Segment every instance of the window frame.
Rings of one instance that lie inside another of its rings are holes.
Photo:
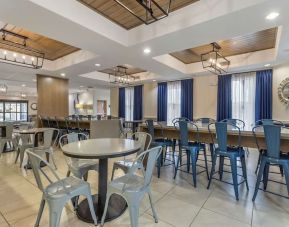
[[[3,122],[7,121],[28,121],[28,100],[16,100],[0,99],[0,103],[3,103],[3,111],[0,112],[0,114],[3,114]],[[8,104],[12,104],[12,103],[16,105],[16,111],[6,111],[6,105]],[[24,114],[22,113],[26,113],[26,118],[25,120],[17,119],[17,114],[20,114],[20,118],[21,118],[21,114]],[[16,114],[16,120],[11,120],[11,114],[14,113]],[[22,112],[21,104],[26,104],[26,109],[23,111]],[[8,120],[6,118],[6,114],[10,114],[10,119]],[[17,104],[20,104],[20,111],[17,110]]]

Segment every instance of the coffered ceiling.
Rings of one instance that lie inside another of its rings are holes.
[[[137,74],[139,73],[146,72],[146,70],[145,70],[131,66],[132,65],[125,65],[127,64],[119,66],[119,68],[118,70],[118,66],[114,67],[101,70],[98,72],[102,72],[107,74],[111,74],[111,75],[115,74],[116,71],[119,70],[122,72],[124,72],[124,71],[126,67],[126,74],[129,75]]]
[[[219,41],[217,42],[221,48],[220,53],[226,57],[231,56],[248,53],[258,51],[274,48],[275,47],[276,39],[278,28],[272,28],[241,36],[236,37],[231,39]],[[189,64],[201,61],[201,54],[206,53],[212,50],[212,46],[209,44],[204,45],[172,53],[170,54],[185,64]]]
[[[55,60],[79,50],[79,48],[74,47],[53,39],[31,32],[27,30],[10,24],[6,24],[3,28],[8,31],[10,31],[19,35],[25,36],[28,37],[27,42],[27,46],[37,50],[45,54],[45,59],[51,60]],[[7,35],[7,40],[15,42],[18,42],[16,37],[8,36]],[[12,47],[7,48],[7,45],[5,45],[0,42],[0,48],[7,49],[11,51],[13,51]],[[24,50],[21,54],[26,54]],[[19,52],[19,49],[16,50]]]
[[[114,22],[126,29],[131,29],[142,24],[142,22],[128,11],[121,6],[114,0],[77,0]],[[146,15],[145,9],[135,0],[120,0],[121,4],[122,3],[130,9],[137,15],[143,19],[145,19]],[[179,9],[193,3],[197,2],[199,0],[171,0],[171,12]],[[155,0],[155,2],[165,9],[166,9],[169,2],[169,0]],[[154,15],[158,17],[164,14],[152,4]]]

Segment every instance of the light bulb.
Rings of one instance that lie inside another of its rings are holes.
[[[24,55],[22,56],[23,60],[25,60],[26,56]]]
[[[31,57],[31,61],[33,62],[34,61],[34,57]]]
[[[15,52],[13,55],[16,59],[17,55]]]
[[[7,51],[3,51],[3,54],[6,55],[7,55]]]

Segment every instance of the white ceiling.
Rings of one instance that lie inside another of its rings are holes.
[[[238,36],[278,26],[279,30],[276,48],[271,50],[261,51],[233,57],[230,59],[232,63],[231,71],[258,69],[269,63],[273,66],[289,60],[289,14],[285,11],[289,10],[289,0],[201,0],[184,8],[170,14],[169,17],[148,26],[144,25],[135,28],[128,31],[113,23],[77,1],[73,0],[0,0],[0,21],[22,27],[36,33],[55,39],[82,49],[81,51],[52,62],[46,62],[42,70],[28,69],[4,64],[0,64],[0,79],[14,86],[20,85],[25,82],[28,87],[35,87],[35,82],[32,81],[37,73],[59,76],[63,71],[69,79],[71,88],[79,88],[80,85],[94,87],[107,87],[111,86],[106,80],[104,75],[96,71],[103,69],[113,67],[120,64],[127,64],[150,71],[151,74],[144,76],[144,81],[159,80],[169,80],[185,78],[205,73],[199,63],[186,65],[168,55],[168,53]],[[265,20],[266,15],[273,11],[279,12],[280,16],[274,21]],[[148,46],[152,51],[150,55],[144,55],[142,50]],[[96,67],[94,63],[99,63],[102,67]]]

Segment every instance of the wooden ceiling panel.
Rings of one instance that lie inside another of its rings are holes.
[[[243,54],[258,51],[274,48],[275,47],[276,39],[278,28],[269,29],[250,34],[237,37],[228,40],[224,40],[217,42],[221,48],[220,53],[225,57]],[[212,46],[209,44],[189,49],[172,53],[170,54],[174,57],[186,64],[189,64],[201,61],[201,54],[206,53],[212,50]]]
[[[101,14],[112,21],[126,29],[131,29],[142,24],[142,21],[141,21],[113,0],[77,0],[92,9]],[[144,19],[145,17],[145,11],[143,7],[138,3],[134,0],[120,0],[124,4],[134,12],[140,17]],[[171,5],[171,12],[177,10],[200,0],[172,0]],[[169,0],[155,0],[160,6],[166,8],[167,4],[168,4]],[[159,16],[163,15],[159,9],[153,5],[154,16]]]
[[[80,49],[61,42],[46,37],[29,31],[15,26],[10,24],[6,24],[3,29],[10,31],[14,33],[28,37],[27,44],[27,46],[37,50],[45,54],[45,59],[51,60],[55,60],[62,57],[72,53],[76,51],[81,50]],[[17,42],[17,38],[10,36],[6,38],[11,41]],[[7,49],[7,46],[0,43],[0,48]],[[13,51],[13,49],[9,48],[10,51]],[[22,54],[26,54],[23,50]]]

